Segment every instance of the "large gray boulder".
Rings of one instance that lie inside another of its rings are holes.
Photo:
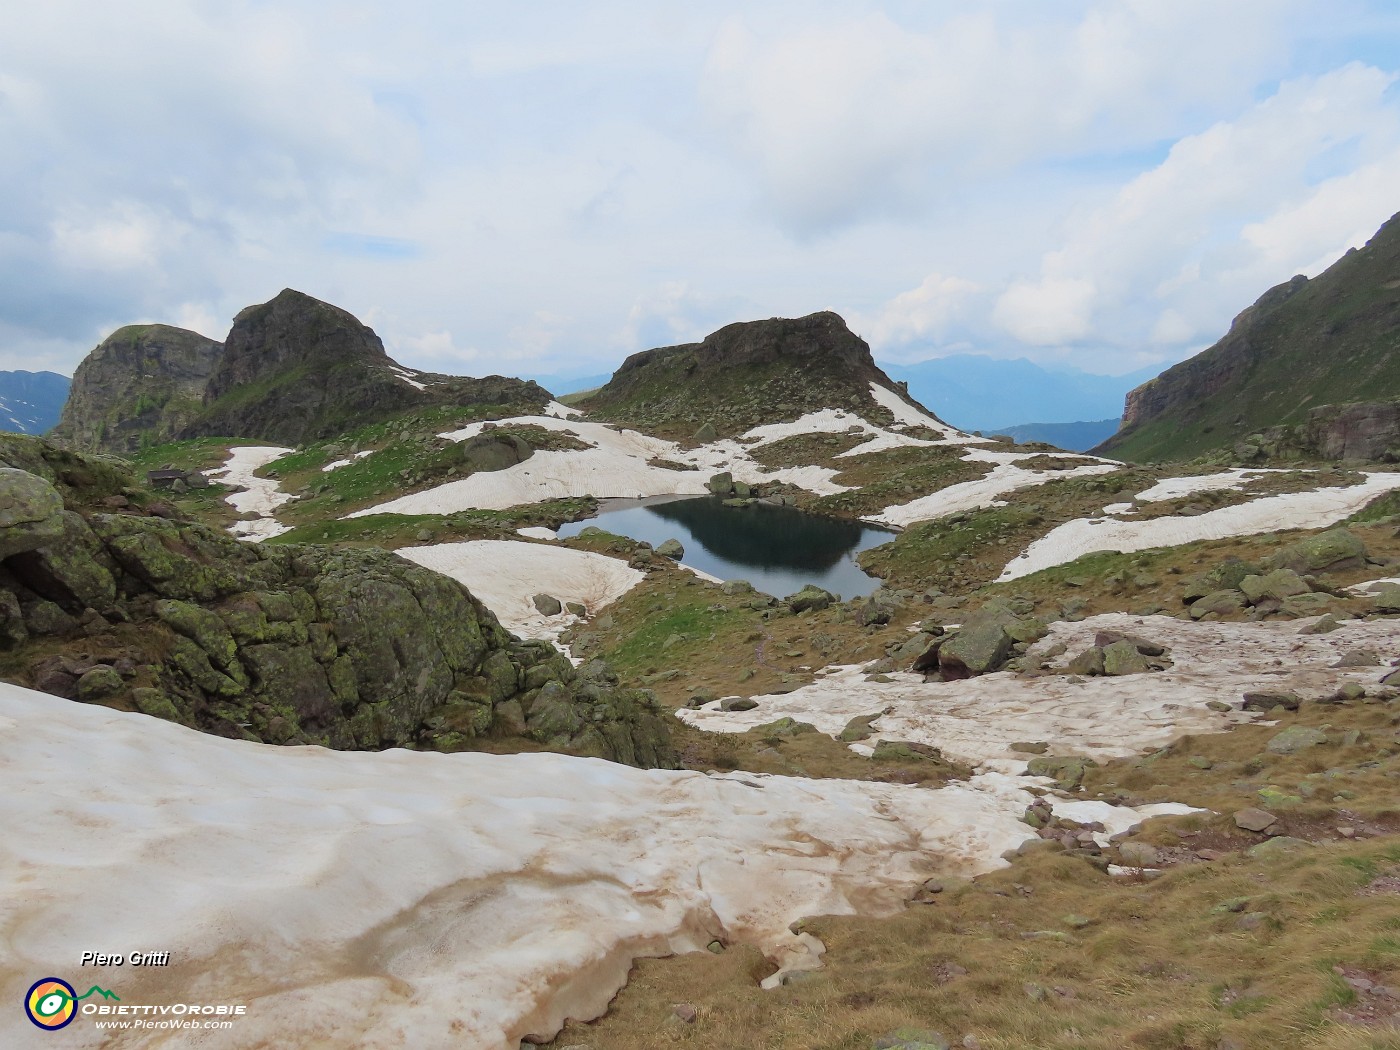
[[[1327,572],[1359,567],[1365,563],[1367,550],[1359,538],[1344,528],[1336,528],[1300,540],[1283,548],[1267,559],[1268,567],[1291,569],[1297,573]]]
[[[54,487],[42,478],[22,470],[0,466],[0,560],[22,552],[31,551],[60,539],[64,531],[64,505],[62,497]]]
[[[939,669],[945,679],[962,679],[995,671],[1009,656],[1014,640],[1003,624],[997,620],[987,619],[966,625],[938,648]]]

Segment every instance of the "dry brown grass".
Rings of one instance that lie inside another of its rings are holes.
[[[1106,876],[1076,858],[1041,854],[970,884],[952,885],[934,901],[883,921],[828,916],[802,924],[828,946],[825,970],[803,982],[768,994],[756,982],[772,968],[745,948],[639,963],[605,1018],[590,1024],[571,1023],[552,1046],[586,1045],[594,1050],[641,1050],[662,1046],[866,1050],[877,1036],[905,1025],[932,1028],[956,1042],[971,1032],[987,1050],[1119,1050],[1126,1047],[1215,1050],[1227,1037],[1242,1049],[1395,1047],[1392,1035],[1337,1024],[1331,1009],[1356,997],[1332,971],[1334,964],[1361,968],[1394,986],[1400,979],[1400,895],[1365,895],[1373,871],[1400,868],[1400,846],[1393,841],[1324,845],[1303,854],[1256,861],[1239,854],[1219,862],[1172,870],[1155,880]],[[694,1026],[667,1020],[671,1004],[686,1002],[699,1010]]]

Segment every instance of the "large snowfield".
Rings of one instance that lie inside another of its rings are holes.
[[[713,939],[753,944],[788,969],[818,966],[821,943],[786,928],[806,914],[890,914],[930,874],[972,875],[1001,865],[1000,854],[1032,834],[1017,818],[1032,798],[1020,781],[997,775],[936,790],[852,781],[638,770],[602,761],[561,756],[342,752],[225,740],[142,715],[122,713],[0,684],[0,752],[10,833],[0,851],[0,999],[18,1004],[30,982],[50,974],[114,989],[124,1003],[246,1002],[248,1012],[227,1032],[199,1033],[207,1047],[463,1047],[514,1050],[523,1036],[553,1034],[566,1016],[596,1017],[624,981],[632,958],[701,949]],[[78,951],[169,951],[168,968],[79,967]],[[43,1039],[17,1009],[0,1012],[0,1045],[19,1048]],[[85,1021],[63,1033],[64,1046],[100,1046],[103,1034]],[[149,1032],[118,1045],[188,1046],[188,1033]]]

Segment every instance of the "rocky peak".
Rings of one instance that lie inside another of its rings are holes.
[[[1250,435],[1281,426],[1298,427],[1308,423],[1310,413],[1321,406],[1386,401],[1400,396],[1400,225],[1400,215],[1386,222],[1363,248],[1350,250],[1314,279],[1298,275],[1270,289],[1236,317],[1230,329],[1218,342],[1128,394],[1120,431],[1093,451],[1131,460],[1183,459],[1235,444]]]
[[[202,411],[205,388],[218,363],[224,347],[220,343],[192,331],[161,324],[123,326],[105,339],[79,364],[53,438],[81,448],[125,452],[137,451],[143,443],[171,440]]]
[[[842,408],[877,418],[884,410],[877,408],[869,389],[872,381],[908,399],[907,394],[876,365],[866,342],[850,330],[841,316],[826,310],[799,318],[778,318],[729,324],[696,343],[654,349],[632,354],[587,405],[596,416],[642,426],[673,436],[688,436],[707,423],[719,434],[735,434],[758,424],[792,420],[811,410]]]
[[[270,301],[239,311],[226,341],[224,356],[208,384],[204,399],[211,404],[241,385],[255,382],[288,368],[334,367],[360,361],[383,365],[391,362],[377,334],[347,311],[292,289],[285,289]]]

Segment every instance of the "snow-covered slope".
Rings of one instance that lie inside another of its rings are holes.
[[[354,1046],[515,1050],[522,1036],[553,1034],[565,1016],[595,1017],[623,982],[633,957],[702,949],[712,938],[753,944],[787,967],[816,966],[821,943],[786,928],[800,916],[822,913],[887,914],[930,873],[974,873],[1002,865],[998,855],[1032,834],[1017,818],[1031,796],[1005,778],[936,790],[863,782],[638,770],[601,761],[559,756],[348,752],[261,745],[203,735],[160,720],[72,702],[0,683],[0,792],[6,800],[0,866],[0,998],[15,1005],[35,978],[50,975],[113,989],[124,1004],[243,1003],[248,1009],[227,1032],[199,1032],[201,1046],[217,1048]],[[188,1032],[150,1031],[109,1041],[82,1015],[63,1033],[62,1046],[192,1046]],[[80,950],[170,952],[167,968],[78,967]],[[0,1046],[29,1046],[37,1036],[18,1008],[0,1011]]]
[[[1063,524],[1029,546],[1006,566],[999,579],[1009,581],[1096,551],[1117,551],[1125,553],[1204,540],[1265,533],[1283,529],[1312,529],[1328,527],[1352,515],[1381,494],[1400,488],[1400,473],[1369,473],[1362,484],[1267,496],[1196,515],[1172,515],[1140,520],[1125,520],[1120,517],[1125,505],[1113,505],[1107,517],[1078,519]],[[1138,498],[1162,499],[1208,488],[1235,487],[1233,474],[1167,480],[1140,494]]]

